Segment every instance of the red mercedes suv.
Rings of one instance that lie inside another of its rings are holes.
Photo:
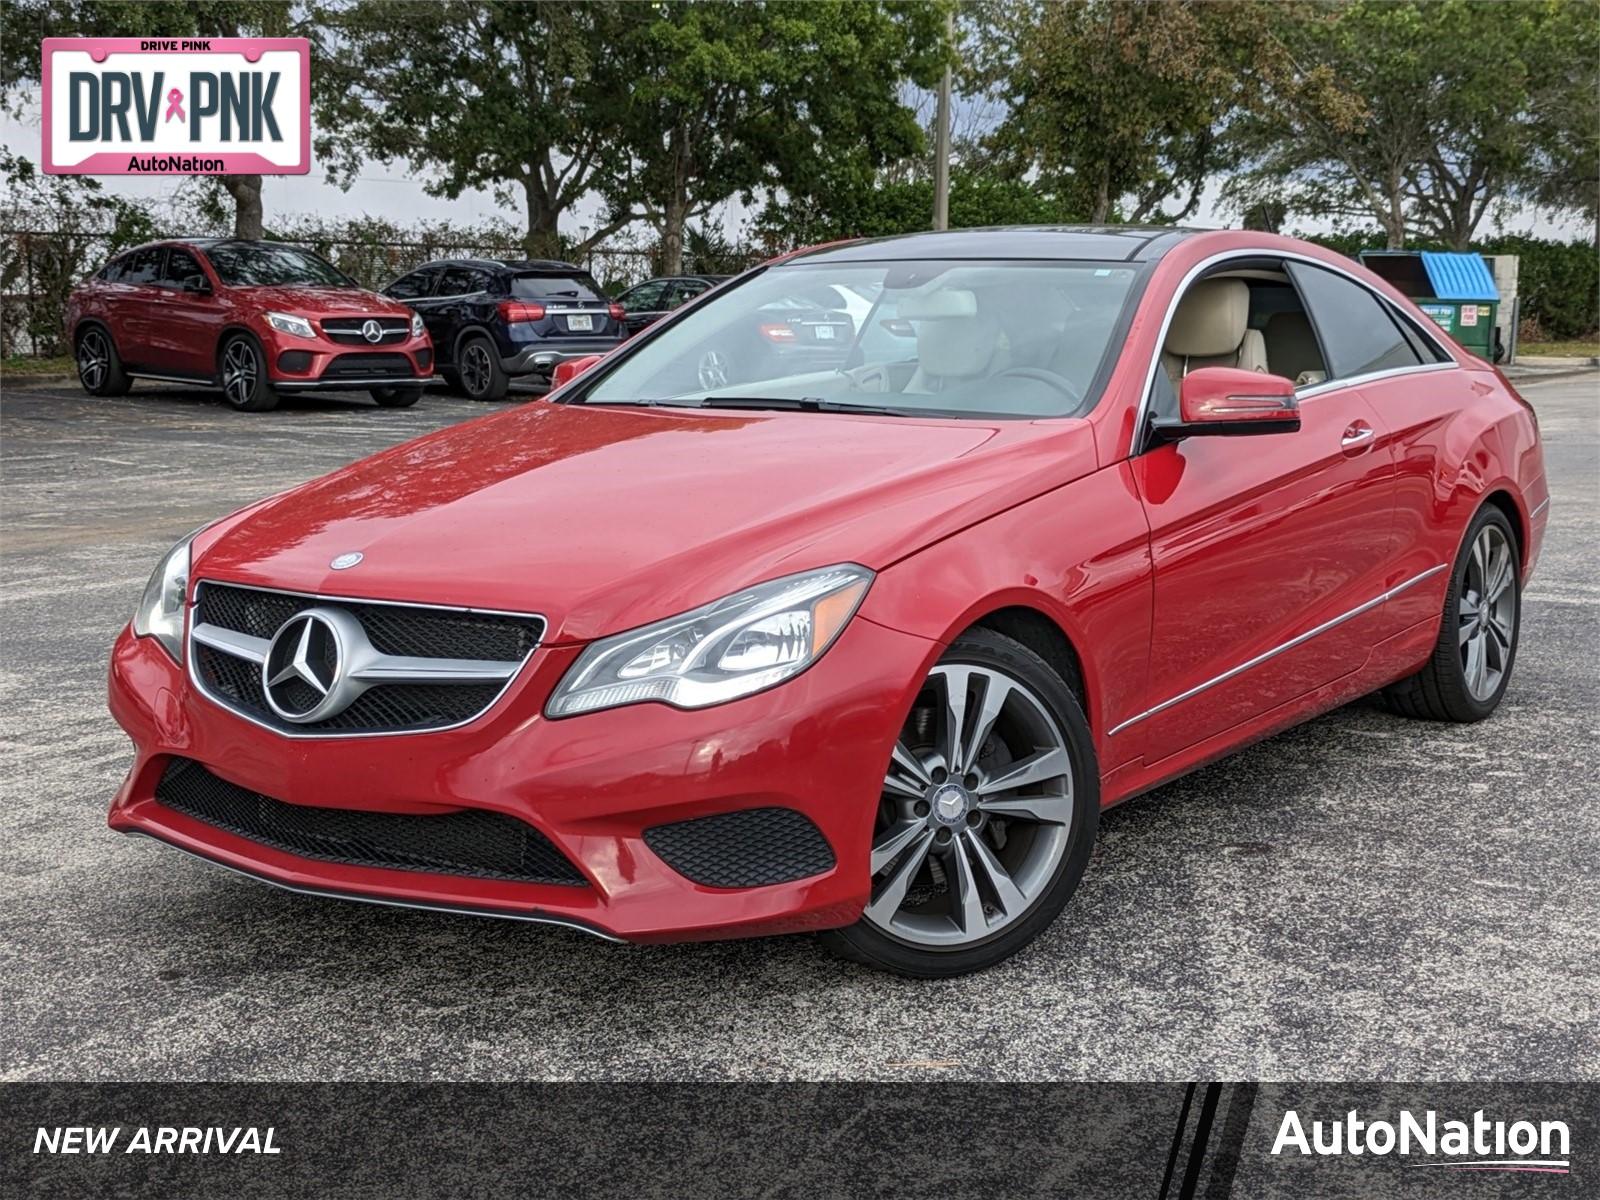
[[[365,289],[319,256],[287,244],[226,239],[192,239],[143,245],[119,255],[71,293],[64,322],[83,388],[95,396],[125,395],[134,377],[221,387],[226,402],[239,411],[258,412],[273,409],[283,391],[367,389],[381,407],[414,405],[433,372],[433,346],[420,318],[403,305]]]
[[[1523,587],[1540,551],[1549,501],[1535,415],[1494,369],[1455,346],[1404,296],[1342,255],[1273,234],[1120,228],[956,231],[825,247],[758,268],[669,315],[544,399],[425,436],[229,515],[178,543],[160,562],[110,661],[111,709],[138,748],[109,820],[235,870],[298,891],[549,922],[639,942],[820,930],[841,954],[908,975],[948,975],[996,963],[1042,933],[1068,901],[1089,863],[1100,811],[1253,741],[1377,689],[1400,715],[1472,723],[1493,714],[1513,675]],[[826,286],[869,305],[831,359],[737,356],[755,313]],[[1319,784],[1286,780],[1283,804],[1317,803]]]

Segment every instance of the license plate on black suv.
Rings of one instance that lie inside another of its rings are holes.
[[[569,315],[567,319],[569,331],[581,332],[593,331],[593,316],[586,314]]]

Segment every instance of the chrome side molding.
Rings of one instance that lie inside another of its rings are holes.
[[[1438,573],[1447,569],[1448,564],[1439,564],[1389,589],[1378,596],[1223,673],[1162,702],[1126,720],[1109,730],[1107,736],[1113,736],[1135,724],[1192,698],[1322,634],[1378,606]]]

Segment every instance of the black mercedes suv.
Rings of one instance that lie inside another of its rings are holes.
[[[608,299],[589,273],[574,264],[549,260],[455,259],[431,262],[402,276],[382,290],[385,295],[405,303],[422,316],[436,349],[438,374],[447,385],[475,400],[503,399],[513,377],[530,377],[547,383],[555,366],[565,359],[606,353],[624,340],[626,333],[622,308]]]

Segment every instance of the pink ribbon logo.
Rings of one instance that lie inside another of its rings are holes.
[[[164,120],[169,123],[175,116],[181,121],[187,119],[182,106],[183,94],[181,90],[175,87],[168,94],[169,105]]]

